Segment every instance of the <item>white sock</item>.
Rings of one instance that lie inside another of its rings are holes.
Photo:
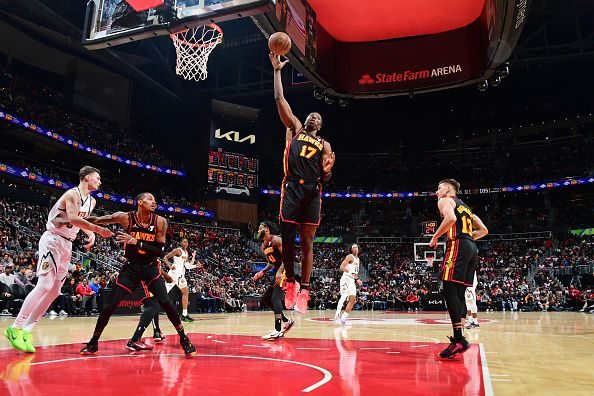
[[[184,316],[188,316],[188,311],[187,309],[183,309],[182,315]]]
[[[350,313],[344,312],[342,314],[341,320],[346,320],[349,314]]]
[[[340,313],[345,302],[348,296],[344,295],[342,296],[341,296],[337,304],[337,310],[336,308],[335,318],[338,318],[340,315]]]

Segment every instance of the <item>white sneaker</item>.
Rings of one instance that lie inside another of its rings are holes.
[[[290,319],[288,319],[290,320],[284,323],[281,331],[283,334],[283,335],[290,331],[294,324],[294,320]]]
[[[266,340],[269,341],[279,339],[284,337],[284,335],[282,331],[278,331],[274,330],[268,334],[262,337],[262,340]]]
[[[50,316],[58,316],[58,312],[57,314],[54,310],[51,310],[49,313]]]
[[[68,316],[68,313],[63,310],[62,309],[59,313],[60,316]]]
[[[11,313],[6,309],[4,309],[0,314],[2,316],[11,316]]]

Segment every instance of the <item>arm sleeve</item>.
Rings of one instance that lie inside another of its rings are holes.
[[[137,244],[138,249],[140,249],[144,251],[148,254],[154,257],[164,257],[165,253],[165,244],[161,242],[150,242],[139,241]]]

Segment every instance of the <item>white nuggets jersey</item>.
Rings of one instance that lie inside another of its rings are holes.
[[[48,220],[46,224],[46,228],[50,233],[62,236],[73,241],[75,239],[80,229],[69,224],[65,226],[57,227],[51,221],[56,218],[65,219],[68,217],[63,203],[64,199],[64,194],[54,205],[50,211],[48,216]],[[79,197],[77,201],[77,205],[78,217],[85,218],[89,216],[91,212],[91,205],[92,199],[89,193],[84,200],[78,188],[72,188],[78,193]]]
[[[185,274],[185,264],[187,263],[188,259],[188,252],[184,250],[181,247],[179,248],[182,253],[180,256],[174,256],[173,259],[173,263],[175,268],[172,272],[176,274],[178,276],[184,276]]]
[[[346,269],[347,267],[347,272],[343,272],[342,277],[345,278],[349,278],[354,279],[354,275],[359,273],[359,264],[360,262],[358,257],[351,256],[353,257],[353,262],[347,264]]]

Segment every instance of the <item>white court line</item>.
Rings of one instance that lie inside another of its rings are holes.
[[[214,342],[221,343],[225,344],[227,342],[223,341],[217,340],[211,340]]]
[[[361,347],[360,350],[384,350],[389,349],[391,348],[385,347]]]
[[[251,347],[264,348],[268,348],[268,346],[266,345],[254,345],[244,344],[245,347]]]
[[[302,348],[295,348],[298,350],[329,350],[329,348],[313,348],[315,347],[309,348],[306,347]]]
[[[481,362],[483,378],[483,382],[485,390],[485,396],[494,396],[491,380],[490,376],[483,344],[479,342],[479,347]]]
[[[294,364],[312,368],[319,371],[324,375],[323,379],[306,388],[301,390],[301,392],[307,393],[324,385],[332,379],[332,374],[326,369],[306,363],[288,360],[271,358],[251,356],[224,355],[197,354],[198,357],[217,357],[230,358],[251,359],[260,360],[275,361]],[[88,357],[80,357],[63,359],[33,363],[30,366],[79,360],[124,357],[138,357],[142,356],[145,357],[151,355],[136,355],[126,354],[124,355],[112,355]],[[161,354],[159,355],[152,355],[155,356],[185,356],[181,354]]]
[[[498,352],[484,352],[487,354],[498,354]]]
[[[512,380],[508,379],[499,379],[493,378],[492,381],[495,382],[512,382]]]
[[[511,375],[505,374],[491,374],[491,377],[508,377]]]
[[[411,346],[411,348],[415,348],[426,347],[430,345],[424,344],[422,345]]]
[[[402,352],[392,351],[388,351],[385,353],[390,354],[399,354]]]

